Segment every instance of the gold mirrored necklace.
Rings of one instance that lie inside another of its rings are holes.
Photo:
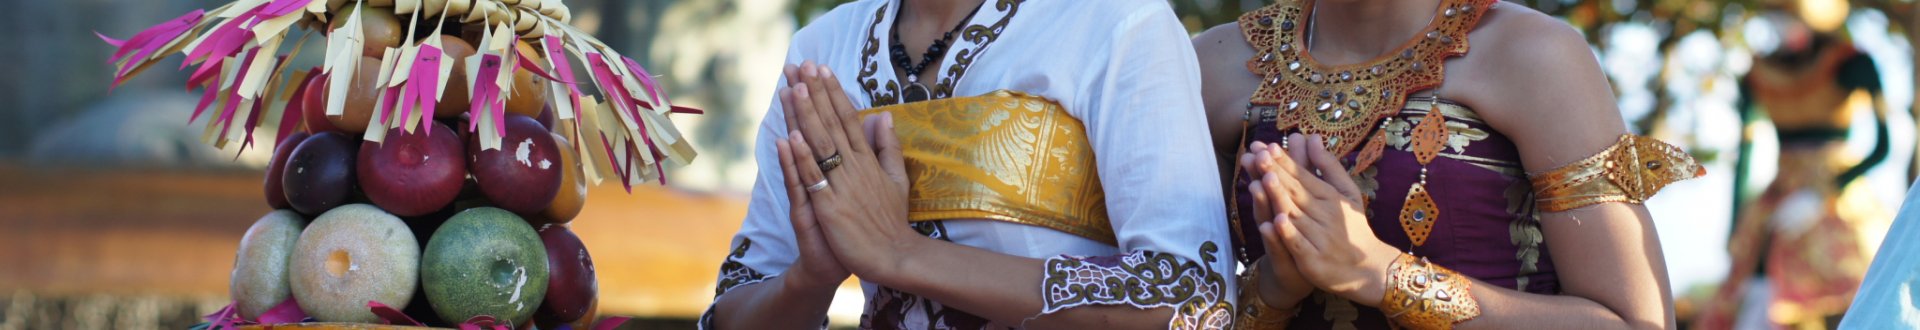
[[[1380,159],[1386,140],[1386,127],[1404,106],[1408,95],[1438,87],[1444,78],[1444,61],[1468,52],[1467,35],[1497,0],[1442,0],[1434,18],[1418,35],[1387,54],[1355,64],[1331,66],[1318,63],[1306,49],[1311,42],[1313,0],[1284,0],[1240,18],[1240,24],[1249,44],[1257,48],[1256,56],[1247,62],[1248,70],[1264,78],[1251,98],[1248,120],[1254,120],[1256,111],[1261,124],[1271,121],[1281,133],[1319,134],[1325,137],[1325,148],[1342,159],[1358,150],[1349,173],[1361,173]],[[1448,135],[1444,117],[1432,110],[1413,127],[1411,150],[1422,167],[1419,180],[1410,187],[1399,217],[1402,227],[1415,247],[1423,245],[1440,213],[1427,188],[1428,165],[1444,147]],[[1309,16],[1305,30],[1298,25],[1304,14]]]

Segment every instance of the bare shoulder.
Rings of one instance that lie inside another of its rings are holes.
[[[1230,22],[1211,27],[1194,36],[1193,41],[1196,51],[1204,53],[1213,53],[1217,54],[1229,51],[1240,53],[1250,53],[1254,50],[1245,41],[1244,35],[1237,23]]]
[[[1559,19],[1517,3],[1504,3],[1484,16],[1479,26],[1470,36],[1472,40],[1472,56],[1486,58],[1492,62],[1507,63],[1511,61],[1525,61],[1536,64],[1579,62],[1597,67],[1597,63],[1583,35],[1571,25]],[[1550,73],[1567,73],[1581,66],[1575,65],[1551,65],[1563,69]]]
[[[1192,42],[1206,81],[1229,75],[1251,75],[1246,70],[1245,61],[1253,57],[1255,49],[1245,41],[1244,34],[1236,23],[1226,23],[1209,28],[1193,37]]]
[[[1196,35],[1192,41],[1201,72],[1202,96],[1216,148],[1229,149],[1238,141],[1246,103],[1259,82],[1259,78],[1247,70],[1246,62],[1254,57],[1255,49],[1247,43],[1237,23],[1228,23],[1212,27]]]
[[[1572,26],[1556,18],[1515,3],[1505,3],[1488,14],[1470,37],[1472,49],[1462,62],[1468,90],[1468,102],[1497,130],[1514,139],[1521,148],[1523,161],[1530,170],[1548,169],[1603,149],[1627,130],[1616,105],[1612,89],[1585,37]]]

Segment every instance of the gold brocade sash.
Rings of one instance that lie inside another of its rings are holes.
[[[1045,227],[1113,245],[1116,241],[1108,216],[1092,150],[1081,122],[1069,114],[1061,105],[1041,97],[1003,90],[979,96],[944,99],[880,107],[863,111],[863,115],[890,112],[902,146],[911,185],[909,220],[915,222],[955,219],[985,219]]]

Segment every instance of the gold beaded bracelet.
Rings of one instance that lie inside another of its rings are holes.
[[[1284,329],[1286,325],[1295,315],[1298,311],[1298,305],[1292,308],[1284,309],[1273,307],[1263,300],[1259,292],[1260,284],[1259,271],[1260,267],[1256,264],[1246,270],[1240,277],[1241,289],[1239,295],[1240,307],[1234,322],[1233,329]]]
[[[1454,325],[1470,320],[1478,316],[1480,312],[1477,302],[1470,293],[1472,283],[1468,278],[1455,272],[1430,263],[1424,258],[1402,253],[1389,267],[1386,292],[1380,309],[1399,326],[1412,329],[1452,329]]]

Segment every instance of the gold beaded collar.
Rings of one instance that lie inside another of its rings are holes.
[[[1337,155],[1345,155],[1353,151],[1381,121],[1396,115],[1403,106],[1408,94],[1438,86],[1444,77],[1443,60],[1468,52],[1467,34],[1474,28],[1481,16],[1499,0],[1443,0],[1437,15],[1418,37],[1408,41],[1396,51],[1371,60],[1351,65],[1327,66],[1320,64],[1305,51],[1307,16],[1314,4],[1312,0],[1281,0],[1274,4],[1241,16],[1238,21],[1247,42],[1259,52],[1246,63],[1251,72],[1264,78],[1250,101],[1249,122],[1255,112],[1259,114],[1259,124],[1274,120],[1282,133],[1295,129],[1305,134],[1322,134],[1328,138],[1327,147]]]

